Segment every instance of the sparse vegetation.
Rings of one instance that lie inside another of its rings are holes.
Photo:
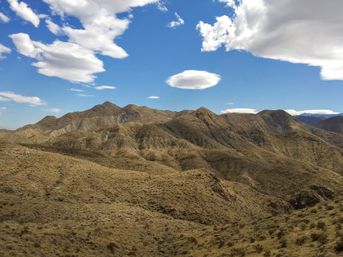
[[[59,120],[51,119],[43,120],[40,124],[27,127],[9,135],[0,147],[0,250],[3,257],[22,256],[193,256],[225,256],[302,257],[335,256],[343,251],[342,231],[343,215],[342,189],[343,158],[337,142],[329,142],[329,135],[324,132],[313,132],[282,112],[266,111],[254,116],[225,115],[219,116],[203,108],[193,112],[175,113],[134,106],[119,108],[107,104],[87,112],[75,114]],[[75,130],[70,124],[71,120],[81,120],[83,130]],[[123,122],[119,124],[106,121],[120,114]],[[96,116],[98,112],[106,113],[105,120]],[[93,121],[105,126],[94,127]]]

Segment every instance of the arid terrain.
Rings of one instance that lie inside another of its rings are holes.
[[[15,131],[0,130],[0,256],[194,256],[233,256],[324,257],[343,256],[343,139],[341,118],[331,118],[313,126],[302,122],[283,111],[263,111],[257,114],[226,114],[218,115],[205,108],[192,111],[171,112],[130,105],[122,108],[108,102],[83,112],[70,113],[60,118],[49,116],[34,125],[28,125]]]

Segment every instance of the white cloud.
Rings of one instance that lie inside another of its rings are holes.
[[[46,19],[47,28],[53,33],[57,35],[64,35],[68,37],[68,42],[57,40],[50,44],[45,44],[31,40],[29,35],[23,33],[10,35],[19,52],[24,55],[38,60],[33,65],[37,67],[39,73],[48,76],[58,77],[72,82],[93,83],[97,73],[105,71],[101,60],[95,55],[100,54],[114,58],[122,59],[128,56],[125,50],[113,42],[128,29],[132,16],[130,12],[132,8],[141,7],[150,4],[158,3],[158,0],[77,0],[70,1],[64,0],[42,0],[50,6],[53,15],[59,15],[64,19],[68,16],[74,17],[80,21],[80,28],[76,28],[65,25],[61,26],[57,24],[44,15],[40,17]],[[24,3],[16,4],[18,0],[6,0],[12,3],[14,9],[22,8],[28,11],[28,8]],[[128,13],[128,18],[119,18],[117,14]],[[38,26],[40,20],[34,20],[32,14],[31,21]]]
[[[224,3],[229,7],[234,8],[236,5],[236,1],[234,0],[220,0],[218,1]]]
[[[148,99],[155,100],[160,99],[160,97],[158,96],[149,96]]]
[[[104,85],[100,85],[102,86],[96,86],[95,89],[98,90],[113,90],[117,88],[113,86]]]
[[[18,0],[7,0],[9,4],[12,11],[13,11],[19,16],[23,19],[31,23],[36,27],[38,27],[40,22],[40,20],[37,14],[35,14],[29,6],[24,2],[18,2]]]
[[[70,88],[69,91],[81,93],[85,91],[82,89]]]
[[[11,49],[1,44],[0,45],[0,59],[4,59],[6,57],[3,55],[10,53],[11,51]]]
[[[130,19],[124,18],[118,18],[117,14],[130,11],[132,8],[139,7],[158,2],[158,0],[128,0],[130,1],[120,0],[116,1],[110,0],[79,0],[75,1],[57,0],[43,0],[49,5],[53,12],[62,16],[67,15],[75,17],[80,20],[83,28],[76,29],[71,27],[65,26],[62,28],[64,33],[68,36],[70,41],[90,50],[98,52],[109,57],[122,59],[128,56],[125,50],[116,44],[114,40],[128,29]]]
[[[96,77],[95,74],[104,71],[103,62],[97,58],[93,52],[80,46],[80,45],[68,42],[64,42],[57,40],[48,46],[44,44],[30,39],[29,35],[22,33],[10,35],[18,51],[22,54],[37,60],[33,65],[38,68],[39,73],[47,76],[60,78],[74,82],[79,82],[88,83],[93,82]]]
[[[158,3],[157,1],[157,9],[161,11],[162,12],[168,12],[168,9],[163,1],[159,1]]]
[[[197,27],[203,38],[202,51],[214,51],[224,46],[227,51],[234,50],[245,50],[259,57],[274,59],[320,67],[322,78],[328,80],[343,80],[343,52],[341,42],[343,42],[343,18],[341,11],[343,8],[343,2],[340,0],[331,0],[330,2],[319,0],[284,0],[280,1],[270,0],[243,0],[239,1],[221,0],[231,6],[234,14],[230,17],[225,15],[217,18],[213,25],[200,21]]]
[[[250,114],[255,114],[259,112],[255,109],[249,108],[230,108],[232,109],[228,109],[221,111],[222,114],[229,113],[233,113]]]
[[[60,113],[62,110],[58,108],[50,108],[45,110],[48,112],[55,113]]]
[[[0,12],[0,21],[4,23],[8,23],[10,20],[10,18],[4,14],[5,13]]]
[[[300,111],[292,109],[287,109],[286,112],[293,116],[308,114],[312,114],[325,115],[335,115],[340,113],[330,110],[306,110]]]
[[[185,23],[184,21],[179,14],[175,12],[176,20],[170,22],[170,24],[169,22],[167,26],[170,28],[176,28],[176,27],[184,25]]]
[[[23,104],[27,104],[31,106],[39,106],[46,105],[46,102],[39,98],[40,97],[32,96],[24,96],[11,92],[7,91],[9,92],[0,92],[0,101],[12,101],[16,103]]]
[[[330,110],[302,110],[302,111],[291,109],[285,109],[287,110],[283,110],[293,116],[295,116],[307,114],[311,115],[315,114],[322,115],[335,115],[340,113]],[[258,110],[251,108],[232,108],[228,109],[221,111],[222,114],[229,113],[243,113],[254,114],[258,113]]]
[[[47,19],[45,20],[46,24],[47,27],[50,32],[56,35],[62,35],[63,33],[63,31],[60,26],[55,23],[50,19]]]
[[[219,83],[221,79],[220,75],[212,73],[205,71],[191,70],[187,70],[183,72],[172,76],[167,79],[166,83],[172,87],[184,89],[200,90],[209,88],[215,86]]]

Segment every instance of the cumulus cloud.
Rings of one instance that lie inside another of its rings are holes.
[[[30,36],[23,33],[10,35],[19,53],[37,60],[33,65],[33,66],[37,67],[39,73],[47,76],[60,78],[74,82],[88,83],[93,82],[95,78],[95,74],[104,71],[103,62],[96,57],[93,51],[82,47],[80,45],[69,42],[65,42],[57,40],[50,44],[44,44],[40,42],[31,40]]]
[[[7,91],[9,92],[0,92],[0,101],[12,101],[16,103],[22,104],[26,104],[32,106],[39,106],[46,105],[46,102],[39,98],[40,97],[32,96],[24,96],[11,92]]]
[[[221,47],[224,46],[227,51],[234,50],[245,50],[259,57],[267,58],[320,67],[322,78],[326,80],[343,80],[343,53],[341,43],[343,40],[343,17],[340,12],[343,8],[343,2],[340,0],[331,0],[330,2],[319,0],[283,0],[279,1],[271,0],[242,0],[238,1],[230,0],[218,0],[225,3],[232,8],[233,15],[230,17],[226,15],[216,18],[215,24],[210,24],[200,21],[197,26],[203,38],[202,51],[215,51]]]
[[[102,86],[96,86],[95,89],[98,90],[113,90],[117,88],[113,86],[104,85],[100,85]]]
[[[172,21],[166,25],[170,28],[175,28],[179,26],[181,26],[185,24],[185,22],[177,12],[175,12],[176,20]]]
[[[123,0],[114,1],[106,0],[82,0],[76,1],[54,0],[44,0],[50,7],[53,12],[62,16],[67,15],[75,17],[80,20],[83,27],[77,29],[67,26],[62,27],[64,33],[68,36],[70,41],[90,50],[95,51],[107,56],[120,59],[128,56],[125,50],[116,44],[114,41],[117,37],[123,34],[128,28],[130,21],[128,18],[118,18],[117,14],[130,11],[132,8],[139,7],[158,2],[158,0],[131,0],[127,1]]]
[[[259,112],[255,109],[249,108],[229,108],[231,109],[227,109],[220,112],[223,114],[228,113],[233,113],[250,114],[255,114]]]
[[[221,79],[220,75],[213,73],[212,73],[205,71],[191,70],[187,70],[183,72],[172,76],[168,78],[166,82],[169,86],[182,89],[200,90],[209,88],[215,86],[219,83]]]
[[[1,44],[0,45],[0,60],[5,58],[5,54],[7,54],[11,52],[11,49]]]
[[[20,2],[17,0],[7,0],[9,4],[12,11],[13,11],[19,16],[23,19],[31,23],[36,27],[38,27],[40,22],[40,20],[37,14],[35,14],[31,8],[24,2]]]
[[[94,81],[97,73],[105,71],[103,66],[103,62],[95,56],[98,54],[120,59],[127,57],[128,55],[124,49],[116,44],[115,40],[127,30],[131,21],[132,15],[128,14],[127,18],[117,16],[125,12],[129,13],[132,8],[141,7],[150,4],[158,4],[159,0],[77,0],[73,1],[59,0],[42,0],[50,6],[51,12],[55,15],[59,15],[64,19],[69,16],[78,19],[81,25],[79,28],[71,27],[65,24],[60,26],[54,22],[48,17],[44,16],[47,28],[55,35],[65,35],[67,38],[67,42],[57,40],[51,44],[45,44],[31,40],[29,35],[23,33],[10,35],[19,52],[24,55],[38,60],[33,65],[38,68],[38,72],[44,75],[57,77],[74,82],[90,83]],[[30,9],[22,2],[18,4],[17,0],[7,0],[15,10],[25,9],[28,14]],[[39,18],[35,19],[32,13],[23,17],[31,17],[31,20],[37,27],[39,23]]]
[[[4,23],[8,23],[10,20],[10,18],[1,12],[0,13],[0,21]]]
[[[160,97],[158,96],[149,96],[148,99],[155,100],[160,99]]]
[[[330,110],[304,110],[300,111],[292,109],[287,109],[286,112],[293,116],[295,116],[307,114],[311,115],[315,114],[320,115],[335,115],[340,113]]]

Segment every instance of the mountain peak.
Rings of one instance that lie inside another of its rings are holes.
[[[259,112],[257,115],[261,117],[272,130],[277,133],[285,133],[289,131],[291,127],[292,122],[296,122],[296,120],[289,114],[286,111],[282,110],[264,110],[266,111]]]

